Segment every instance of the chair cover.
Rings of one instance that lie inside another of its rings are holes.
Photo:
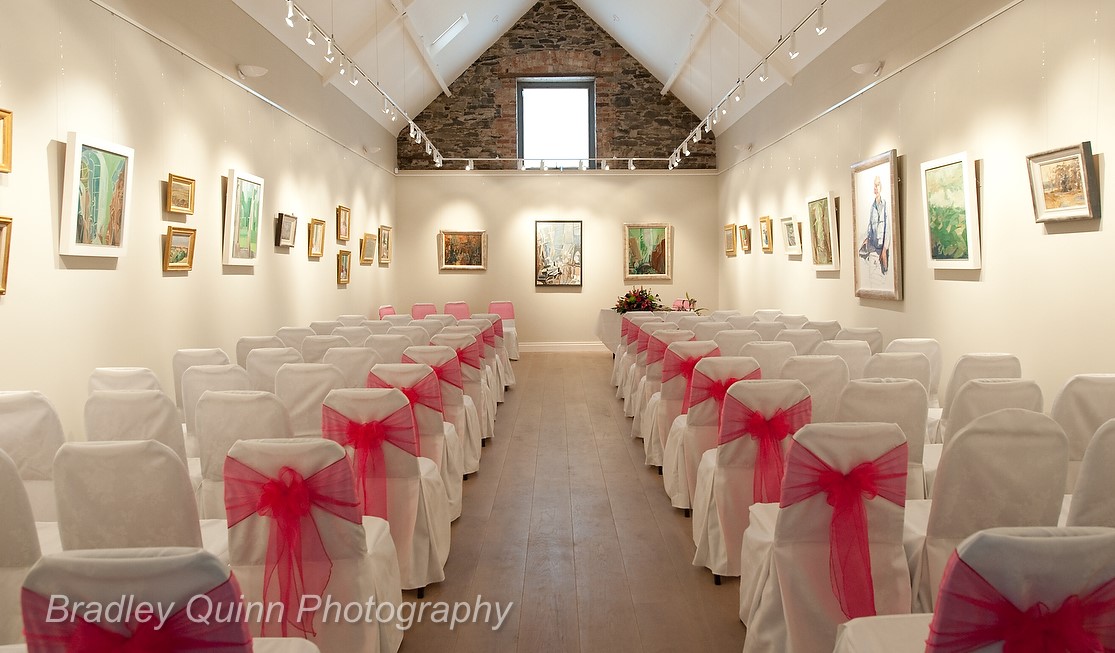
[[[749,524],[749,507],[757,501],[776,502],[779,498],[784,458],[792,435],[811,420],[811,403],[807,387],[795,380],[758,380],[736,382],[728,390],[715,447],[700,458],[695,492],[692,530],[696,549],[693,564],[706,567],[718,576],[740,576],[741,543]]]
[[[458,325],[453,329],[460,329],[466,327],[470,327],[480,330],[480,335],[476,337],[481,346],[481,352],[484,363],[484,375],[490,390],[490,413],[493,417],[496,412],[496,404],[504,402],[504,385],[498,377],[496,358],[496,337],[494,325],[490,320],[483,318],[458,319]]]
[[[707,316],[702,316],[681,312],[682,317],[676,322],[678,329],[685,330],[693,330],[697,324],[702,322],[711,321],[711,318]]]
[[[361,326],[362,322],[368,318],[364,315],[358,314],[345,314],[337,317],[336,319],[343,327]]]
[[[662,372],[666,348],[670,343],[693,340],[695,332],[670,329],[654,331],[647,343],[646,366],[645,383],[641,394],[637,393],[636,409],[631,432],[632,437],[644,438],[644,451],[649,464],[661,465],[661,452],[658,448],[659,443],[656,437],[649,437],[651,433],[656,433],[657,406],[660,399]],[[654,454],[649,453],[651,448],[655,450]],[[655,462],[649,462],[652,457]]]
[[[961,355],[956,361],[947,385],[944,398],[941,404],[942,409],[940,416],[942,423],[950,417],[952,399],[961,386],[968,381],[978,378],[1021,378],[1021,364],[1019,359],[1012,354],[998,353],[975,353]]]
[[[762,340],[748,343],[741,347],[738,355],[752,357],[758,361],[763,371],[763,378],[768,379],[780,378],[782,368],[788,359],[796,355],[796,351],[792,343]]]
[[[837,355],[844,359],[849,368],[849,378],[853,380],[863,378],[866,365],[872,354],[870,347],[865,341],[855,340],[838,340],[827,340],[818,344],[813,353],[820,355]]]
[[[865,378],[849,381],[839,396],[833,422],[872,422],[895,423],[900,427],[909,445],[906,499],[924,499],[927,495],[922,465],[927,413],[927,399],[924,387],[919,382],[908,379]]]
[[[636,326],[646,321],[657,322],[664,321],[650,312],[627,312],[621,317],[620,340],[614,353],[612,383],[619,388],[616,396],[621,398],[626,379],[626,375],[634,361],[638,330]]]
[[[922,353],[928,358],[930,365],[930,374],[928,387],[930,408],[939,408],[940,404],[938,396],[942,364],[942,354],[939,342],[932,338],[898,338],[890,342],[884,351],[888,353]]]
[[[445,419],[454,426],[462,447],[462,472],[467,475],[478,471],[481,456],[482,436],[478,414],[474,404],[469,411],[465,403],[464,386],[465,382],[461,363],[454,348],[444,346],[435,346],[409,347],[404,353],[402,363],[415,363],[428,365],[439,378]]]
[[[739,354],[740,348],[749,342],[759,341],[762,339],[758,332],[748,329],[731,329],[717,332],[712,338],[717,344],[724,355],[734,356]]]
[[[758,309],[754,311],[753,315],[757,321],[773,321],[783,313],[780,309]]]
[[[750,330],[753,323],[758,320],[752,315],[737,315],[735,316],[731,316],[726,319],[727,322],[732,325],[733,329],[740,330]]]
[[[197,403],[197,433],[201,457],[202,480],[198,495],[199,512],[202,519],[220,519],[225,517],[224,486],[224,464],[226,455],[234,443],[240,440],[279,438],[285,439],[294,437],[288,412],[278,398],[270,392],[245,390],[235,391],[211,391],[204,392]]]
[[[409,324],[405,326],[393,326],[388,330],[388,334],[395,335],[393,334],[402,335],[408,338],[412,345],[421,346],[429,345],[430,334],[424,327]]]
[[[380,306],[377,313],[380,320],[389,315],[393,315],[397,313],[391,304],[386,304]]]
[[[1115,474],[1111,474],[1115,466],[1115,419],[1110,419],[1102,424],[1096,431],[1089,443],[1080,465],[1078,477],[1073,494],[1067,521],[1067,526],[1092,526],[1115,527],[1115,503],[1111,499],[1115,494]],[[1070,438],[1070,457],[1072,449],[1072,443]]]
[[[699,323],[694,326],[693,331],[695,339],[700,340],[713,340],[716,334],[722,331],[732,330],[732,326],[728,323],[724,321],[715,321],[711,320]]]
[[[56,521],[56,513],[52,463],[56,453],[65,440],[61,423],[53,406],[45,396],[36,391],[0,391],[0,449],[10,456],[17,468],[37,521]]]
[[[323,401],[331,390],[347,387],[344,376],[339,369],[330,364],[320,363],[286,363],[278,370],[275,380],[275,394],[287,409],[294,437],[321,437],[321,415]]]
[[[393,326],[408,326],[412,319],[409,314],[396,314],[394,315],[388,315],[381,317],[382,320],[387,322]]]
[[[139,367],[99,367],[94,369],[89,379],[88,390],[89,394],[101,390],[155,390],[162,391],[162,387],[153,371],[147,368]]]
[[[713,321],[726,321],[727,318],[740,315],[740,311],[737,309],[724,309],[710,312],[710,319]]]
[[[883,352],[884,343],[883,336],[880,329],[876,327],[843,327],[837,335],[835,340],[861,340],[868,343],[872,354]]]
[[[932,492],[928,513],[912,512],[907,516],[907,554],[910,560],[916,611],[932,611],[947,560],[960,542],[977,531],[998,526],[1056,526],[1061,509],[1067,465],[1067,439],[1058,423],[1043,414],[1020,409],[1003,409],[978,418],[957,434],[944,450]]]
[[[452,326],[456,324],[457,318],[446,313],[436,313],[428,316],[426,319],[435,319],[442,322],[443,326]]]
[[[196,406],[201,394],[208,390],[246,390],[251,388],[250,374],[239,366],[230,364],[221,365],[196,365],[189,368],[183,373],[182,384],[184,399],[185,445],[187,457],[201,457],[195,426],[195,418]],[[271,350],[257,350],[248,355],[250,359],[257,352]]]
[[[0,645],[22,642],[22,622],[19,597],[21,588],[27,572],[40,559],[40,548],[31,505],[15,464],[9,455],[0,449],[0,494],[4,499],[0,503],[0,553]]]
[[[951,414],[944,426],[942,438],[945,445],[961,430],[978,417],[1004,408],[1018,408],[1040,413],[1044,406],[1042,393],[1040,388],[1033,380],[986,378],[969,380],[953,395]]]
[[[343,337],[351,347],[362,347],[368,338],[372,335],[372,331],[368,327],[358,325],[356,326],[342,326],[335,329],[331,335]]]
[[[408,326],[416,326],[421,327],[427,332],[427,338],[429,338],[441,331],[446,326],[442,321],[434,319],[428,319],[412,320]]]
[[[360,324],[370,330],[373,335],[378,334],[386,334],[392,325],[391,323],[384,320],[366,320]]]
[[[632,370],[628,375],[628,379],[624,394],[624,411],[626,416],[633,417],[642,409],[645,398],[645,387],[648,352],[652,336],[659,331],[676,330],[673,324],[664,322],[648,322],[639,326],[639,331],[634,362]]]
[[[1071,377],[1053,401],[1050,415],[1063,427],[1069,440],[1069,466],[1066,493],[1073,493],[1082,460],[1091,439],[1099,427],[1115,416],[1115,374],[1081,374]]]
[[[822,334],[818,331],[814,329],[802,329],[786,328],[777,334],[774,340],[789,342],[794,345],[797,355],[806,355],[811,354],[817,345],[824,340]]]
[[[350,341],[339,335],[315,335],[307,337],[303,340],[300,352],[304,363],[320,363],[328,349],[335,347],[346,347],[351,346]]]
[[[488,312],[498,314],[502,319],[504,332],[505,346],[510,360],[518,360],[520,357],[518,336],[513,303],[509,301],[496,301],[494,300],[489,303]]]
[[[472,316],[467,302],[461,301],[454,301],[444,303],[444,313],[452,316],[459,320],[464,319],[468,319]]]
[[[248,355],[246,369],[251,389],[269,392],[274,392],[275,386],[275,377],[278,371],[284,364],[305,362],[301,353],[292,347],[284,348],[264,348],[252,350]],[[238,388],[219,388],[223,389],[240,389]]]
[[[638,366],[640,353],[644,354],[643,358],[645,363],[645,353],[649,344],[650,334],[657,330],[678,330],[677,324],[670,322],[666,322],[659,319],[631,321],[627,334],[628,344],[620,364],[623,368],[620,373],[620,383],[616,397],[624,399],[625,414],[631,411],[630,399],[632,392],[637,388],[639,373],[645,373],[645,369],[640,370]]]
[[[367,384],[368,388],[396,388],[402,391],[410,402],[421,446],[421,455],[433,461],[438,466],[447,495],[451,520],[457,519],[461,514],[462,506],[464,454],[459,435],[453,425],[445,421],[440,379],[430,365],[410,363],[387,364],[381,363],[373,367],[369,375]]]
[[[261,348],[282,348],[286,347],[282,340],[276,336],[245,336],[238,339],[236,347],[236,361],[238,365],[246,369],[247,363],[247,357],[250,351]]]
[[[786,329],[797,330],[806,328],[804,325],[809,322],[808,317],[802,314],[787,314],[783,313],[775,317],[773,321],[782,322],[786,327]]]
[[[780,378],[797,380],[803,383],[810,392],[813,422],[829,422],[834,421],[838,400],[850,379],[845,361],[837,356],[808,355],[810,356],[792,356],[787,359],[781,370]]]
[[[764,321],[758,320],[749,325],[748,329],[758,332],[763,340],[768,341],[773,341],[780,332],[787,328],[783,323],[775,321]]]
[[[832,340],[836,339],[842,327],[838,321],[832,320],[824,321],[810,320],[801,327],[807,329],[814,329],[820,331],[824,340]]]
[[[352,347],[334,347],[327,351],[322,362],[336,367],[341,373],[344,378],[344,387],[356,388],[365,387],[368,374],[375,364],[382,362],[378,354],[374,350],[360,346]]]
[[[318,335],[331,335],[334,330],[342,325],[338,320],[331,320],[329,321],[312,321],[310,324],[310,328]]]
[[[790,449],[771,549],[765,559],[768,572],[764,585],[778,588],[756,587],[757,600],[752,603],[745,651],[828,651],[833,648],[838,624],[857,617],[879,614],[905,614],[910,608],[909,578],[902,547],[907,443],[896,425],[876,423],[808,424],[796,434]]]
[[[504,386],[508,388],[513,388],[516,382],[513,368],[511,367],[509,353],[506,345],[504,320],[498,313],[476,313],[471,317],[476,318],[487,319],[492,322],[495,333],[495,343],[496,367],[499,378]]]
[[[721,354],[714,341],[682,341],[668,344],[664,355],[662,381],[658,406],[656,437],[659,441],[659,448],[663,456],[663,465],[669,435],[673,430],[673,422],[681,415],[695,366],[704,357],[716,357]],[[678,447],[681,441],[676,441],[673,447]]]
[[[681,319],[691,314],[683,311],[665,310],[657,310],[652,313],[662,320],[668,322],[677,326]]]
[[[325,607],[312,611],[314,597],[327,597],[338,604],[367,603],[369,599],[398,606],[401,602],[401,586],[397,556],[387,523],[381,518],[363,516],[355,491],[356,485],[343,448],[332,440],[312,439],[238,441],[230,450],[225,465],[225,500],[228,517],[231,565],[247,600],[282,604],[285,610],[250,626],[254,634],[308,638],[327,651],[377,652],[397,650],[403,636],[394,623],[338,618]],[[297,489],[309,494],[309,501],[298,505]]]
[[[494,417],[488,414],[488,402],[485,396],[480,346],[475,336],[468,334],[450,334],[443,331],[431,339],[432,346],[447,346],[454,350],[461,366],[464,385],[466,418],[469,411],[475,412],[480,425],[482,439],[494,436]]]
[[[429,315],[437,313],[437,307],[432,303],[413,303],[411,310],[411,317],[416,320],[422,319]]]
[[[921,352],[885,352],[872,355],[865,366],[863,373],[864,378],[881,378],[908,379],[918,381],[928,392],[931,384],[931,365],[929,359]]]
[[[408,400],[399,389],[337,389],[326,398],[323,414],[326,438],[345,443],[358,488],[357,498],[364,506],[364,514],[369,514],[369,507],[383,506],[397,553],[403,589],[419,588],[444,579],[444,566],[450,550],[450,522],[448,500],[435,462],[414,453],[420,450]],[[389,437],[364,437],[365,425],[379,423],[383,427],[375,430]]]
[[[280,338],[286,347],[293,348],[300,351],[304,338],[318,334],[310,327],[288,327],[282,327],[276,332],[276,336]]]
[[[186,369],[195,365],[227,365],[230,361],[228,355],[220,348],[202,348],[198,349],[178,349],[172,357],[172,366],[175,384],[176,400],[177,407],[184,410],[182,382],[182,376]]]
[[[170,448],[179,458],[183,465],[188,464],[182,428],[174,402],[160,390],[100,390],[92,393],[86,401],[84,409],[84,421],[86,440],[93,441],[133,440],[155,440]]]
[[[397,333],[390,333],[386,334],[373,334],[366,342],[364,346],[376,352],[383,363],[395,363],[400,362],[404,351],[408,347],[414,345],[413,341],[408,337]]]

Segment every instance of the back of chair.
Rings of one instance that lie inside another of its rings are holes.
[[[473,313],[471,317],[473,319],[485,319],[491,322],[495,331],[496,339],[496,347],[499,348],[502,344],[504,336],[504,330],[503,319],[499,314],[493,313]]]
[[[861,340],[867,342],[873,354],[883,352],[884,341],[882,333],[880,329],[876,327],[843,327],[836,337],[837,340]]]
[[[172,357],[172,366],[175,384],[175,396],[176,404],[179,409],[184,409],[183,399],[182,380],[183,373],[190,367],[197,365],[224,365],[230,362],[228,355],[220,348],[195,348],[191,349],[178,349]]]
[[[725,355],[738,355],[742,347],[749,342],[758,341],[762,339],[758,332],[748,329],[729,329],[731,330],[720,331],[714,335],[712,339],[714,340]]]
[[[343,337],[348,342],[348,346],[355,347],[362,347],[367,338],[372,335],[372,331],[368,328],[360,325],[354,326],[344,326],[334,329],[331,335]]]
[[[714,321],[710,319],[710,321],[702,322],[698,323],[693,329],[694,337],[699,340],[713,340],[716,334],[722,331],[732,330],[732,325],[725,321]]]
[[[838,399],[833,421],[842,422],[872,422],[895,423],[900,427],[909,445],[908,459],[909,463],[907,497],[911,499],[925,499],[925,486],[922,465],[928,411],[927,398],[924,387],[918,382],[908,379],[896,379],[866,378],[849,381]]]
[[[162,387],[153,371],[148,368],[138,367],[99,367],[94,369],[89,379],[88,390],[90,394],[99,390],[155,390],[162,391]]]
[[[289,363],[283,365],[277,372],[275,382],[275,394],[288,410],[294,437],[321,437],[321,413],[324,399],[331,390],[347,387],[345,378],[341,371],[332,365],[323,363]]]
[[[818,331],[814,329],[804,329],[786,328],[778,333],[775,337],[775,341],[785,341],[793,344],[798,355],[806,355],[811,354],[818,344],[824,340],[822,334]]]
[[[334,330],[342,325],[338,320],[330,320],[328,321],[312,321],[309,326],[318,335],[330,335]]]
[[[859,340],[826,340],[818,344],[814,350],[814,354],[823,355],[837,355],[844,359],[848,366],[850,379],[863,378],[866,365],[872,354],[869,343]]]
[[[652,313],[646,312],[629,312],[625,314],[621,320],[621,343],[629,347],[636,344],[640,325],[646,322],[663,322],[663,320]],[[676,321],[672,323],[676,327]]]
[[[340,315],[335,320],[345,327],[360,326],[367,318],[366,316],[357,314],[348,314],[344,315]]]
[[[1053,401],[1050,415],[1063,427],[1069,440],[1069,475],[1066,493],[1072,493],[1084,453],[1097,429],[1115,416],[1115,374],[1082,374],[1071,377]]]
[[[947,419],[950,415],[953,398],[961,386],[968,381],[978,378],[1021,378],[1021,362],[1014,354],[998,353],[973,353],[960,356],[955,364],[946,389],[944,398],[941,402],[942,412],[942,419]]]
[[[382,362],[378,353],[369,348],[358,346],[356,347],[336,347],[327,351],[322,362],[336,367],[341,373],[344,378],[345,387],[354,388],[365,387],[368,374],[375,364]]]
[[[781,377],[782,368],[788,359],[796,355],[796,351],[793,345],[788,342],[762,340],[748,343],[741,347],[738,355],[755,358],[759,363],[763,371],[763,379],[776,379]]]
[[[1099,427],[1090,441],[1079,469],[1079,474],[1072,496],[1067,526],[1092,526],[1115,527],[1115,503],[1111,499],[1115,494],[1115,476],[1112,472],[1115,467],[1115,419],[1110,419]]]
[[[733,329],[740,330],[750,330],[750,325],[758,320],[752,315],[733,315],[725,319],[731,325]]]
[[[832,340],[836,339],[842,327],[838,321],[832,320],[825,321],[811,320],[805,323],[801,328],[808,329],[814,329],[820,332],[825,340]]]
[[[0,450],[0,496],[5,497],[0,503],[0,531],[3,535],[0,539],[0,644],[14,644],[21,641],[22,619],[20,608],[20,591],[27,572],[38,560],[41,555],[36,526],[29,499],[14,462],[7,454]]]
[[[759,333],[762,339],[766,341],[773,341],[781,331],[785,330],[786,326],[783,323],[775,321],[754,321],[748,328]]]
[[[780,309],[758,309],[753,312],[753,315],[757,321],[767,321],[765,322],[773,321],[783,313]]]
[[[839,356],[807,355],[809,356],[792,356],[787,359],[781,370],[780,377],[786,379],[794,379],[800,381],[808,388],[812,401],[812,421],[817,422],[833,422],[838,400],[849,380],[847,365]]]
[[[511,301],[501,300],[494,300],[489,302],[488,311],[499,315],[506,320],[515,320],[515,313],[513,304]]]
[[[8,454],[14,462],[21,478],[25,481],[51,480],[52,476],[52,467],[54,456],[65,440],[61,423],[56,411],[48,399],[38,391],[0,391],[0,449]]]
[[[939,342],[932,338],[898,338],[890,342],[884,350],[888,353],[922,353],[928,358],[930,365],[930,375],[928,389],[931,407],[937,407],[939,403],[939,385],[942,367],[942,354]]]
[[[408,326],[393,326],[387,333],[391,335],[395,334],[404,336],[408,338],[412,345],[421,346],[429,345],[430,333],[424,328],[420,326]]]
[[[315,335],[307,337],[303,340],[300,352],[302,356],[303,361],[307,363],[320,363],[325,354],[330,348],[337,347],[346,347],[351,346],[349,341],[345,338],[339,335]]]
[[[378,310],[378,316],[381,320],[385,317],[389,315],[395,315],[396,312],[392,305],[389,304],[385,305],[381,305]]]
[[[648,397],[661,389],[662,381],[662,373],[666,349],[672,342],[681,342],[695,340],[694,332],[675,329],[662,329],[651,333],[648,343],[645,362],[646,366],[646,389]]]
[[[707,448],[715,446],[722,414],[722,409],[728,389],[737,381],[761,379],[761,371],[758,362],[752,358],[741,356],[716,356],[703,358],[696,363],[693,373],[690,390],[682,411],[688,415],[687,427],[712,427]],[[695,474],[691,480],[695,483],[696,479]]]
[[[742,313],[737,309],[722,309],[713,311],[709,314],[712,321],[727,321],[727,318],[740,315]]]
[[[178,546],[200,547],[202,543],[196,500],[184,461],[171,449],[153,439],[127,442],[73,442],[63,445],[54,462],[59,532],[64,550]]]
[[[453,302],[446,302],[444,305],[444,313],[452,316],[459,320],[464,319],[468,319],[472,316],[467,302],[461,301],[455,301]]]
[[[454,413],[464,408],[463,398],[464,382],[461,363],[454,349],[447,346],[412,346],[405,351],[401,363],[422,364],[431,367],[439,380],[443,404],[447,413],[452,409]]]
[[[104,390],[93,392],[86,401],[84,409],[85,434],[88,441],[137,440],[154,440],[170,448],[186,465],[186,454],[184,438],[176,407],[170,398],[159,390],[121,390],[115,391]]]
[[[428,316],[426,319],[435,319],[442,323],[443,326],[452,326],[456,324],[457,318],[446,313],[436,313]]]
[[[388,334],[374,334],[366,341],[364,346],[376,352],[383,363],[399,363],[406,348],[415,345],[409,337],[396,333]]]
[[[431,338],[443,329],[447,325],[440,320],[429,318],[424,319],[412,320],[408,326],[415,326],[423,328],[426,332],[427,338]],[[422,347],[426,345],[418,345]]]
[[[783,323],[787,329],[796,330],[806,328],[804,325],[809,322],[808,317],[802,314],[786,314],[784,313],[778,316],[772,321],[777,321]]]
[[[411,309],[411,317],[416,320],[425,318],[429,315],[437,313],[437,307],[432,303],[413,303]]]
[[[434,461],[440,469],[444,460],[445,439],[444,434],[444,406],[441,396],[440,381],[431,367],[423,364],[409,363],[388,364],[382,363],[373,367],[368,378],[368,388],[398,388],[411,403],[415,424],[420,439],[422,455]]]
[[[388,315],[381,317],[382,320],[387,322],[393,326],[407,326],[412,319],[409,314],[396,314],[394,315]]]
[[[969,381],[957,391],[953,398],[951,415],[945,425],[942,441],[947,444],[955,434],[979,417],[1001,409],[1016,408],[1040,413],[1043,409],[1043,399],[1040,387],[1033,380],[980,378]]]
[[[207,391],[232,391],[247,390],[252,387],[249,373],[236,365],[226,364],[224,365],[198,365],[188,368],[184,373],[182,378],[184,401],[183,413],[185,418],[186,434],[191,437],[196,436],[196,408],[201,395]],[[257,354],[268,350],[254,350],[249,356],[249,361]]]
[[[670,343],[667,347],[664,355],[661,397],[664,402],[678,402],[677,410],[680,411],[689,389],[696,364],[705,357],[717,357],[721,354],[714,341],[697,341],[677,341]]]
[[[280,338],[286,347],[290,347],[300,351],[304,338],[318,334],[310,327],[294,327],[289,326],[282,327],[276,332],[276,336]]]
[[[298,349],[291,347],[283,348],[265,348],[255,349],[248,353],[245,367],[252,389],[270,392],[274,392],[274,378],[279,368],[283,365],[289,363],[300,363],[304,362],[302,355]],[[241,389],[239,388],[214,388],[218,389]]]
[[[236,363],[242,367],[246,368],[247,364],[247,356],[252,350],[262,348],[282,348],[286,347],[282,340],[276,336],[245,336],[238,339],[236,349]]]
[[[694,330],[697,324],[710,321],[712,320],[707,316],[684,314],[676,323],[678,329],[685,330]]]
[[[863,374],[865,378],[900,378],[919,381],[928,393],[931,386],[931,365],[929,359],[921,352],[885,352],[872,355],[864,368]]]
[[[373,335],[378,334],[386,334],[392,325],[390,322],[381,319],[379,320],[365,320],[361,325],[368,329]]]

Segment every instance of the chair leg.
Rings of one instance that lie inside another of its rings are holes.
[[[715,585],[720,586],[722,582],[721,580],[721,576],[716,574],[713,575],[714,583]]]
[[[417,598],[420,599],[424,599],[425,593],[425,587],[421,587],[417,589]]]
[[[684,510],[683,508],[683,514],[685,518],[690,518],[691,516],[691,512],[689,508],[685,508]]]
[[[663,470],[661,466],[657,466],[657,472],[659,476],[662,476],[663,474]]]

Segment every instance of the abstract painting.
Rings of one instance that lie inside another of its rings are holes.
[[[439,270],[485,270],[487,261],[487,235],[485,231],[449,231],[443,230],[438,233]]]
[[[535,255],[535,286],[582,286],[582,221],[536,221]]]
[[[625,264],[624,281],[672,280],[672,226],[664,223],[650,223],[646,224],[624,224],[624,258]]]
[[[979,269],[981,265],[979,223],[974,164],[965,153],[958,153],[921,164],[929,262],[931,268],[942,269]]]
[[[60,254],[77,256],[118,257],[126,253],[126,243],[134,152],[131,148],[85,137],[71,131],[68,140],[60,235]]]
[[[263,203],[264,179],[231,168],[229,172],[224,229],[224,248],[223,265],[254,266],[258,255],[258,244]]]

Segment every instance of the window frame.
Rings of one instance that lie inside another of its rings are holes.
[[[588,120],[587,131],[588,144],[587,168],[592,169],[596,168],[596,98],[594,77],[572,76],[557,76],[553,77],[534,77],[518,78],[516,87],[517,158],[525,163],[524,149],[523,89],[540,88],[557,89],[564,88],[585,89],[588,93],[586,108]],[[561,160],[561,167],[567,169],[569,160]],[[539,165],[528,169],[540,169]]]

